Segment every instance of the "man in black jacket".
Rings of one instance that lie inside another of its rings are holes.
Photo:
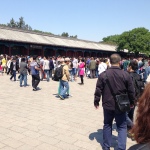
[[[126,136],[127,130],[126,113],[124,113],[118,110],[118,108],[116,106],[115,101],[111,92],[108,85],[106,83],[106,73],[112,89],[114,90],[115,95],[125,94],[127,93],[129,97],[130,101],[130,103],[133,107],[134,104],[135,94],[132,80],[128,72],[121,70],[120,65],[121,57],[117,54],[113,54],[112,56],[111,54],[110,61],[112,66],[105,72],[101,73],[99,77],[97,82],[95,94],[94,105],[96,108],[97,109],[99,108],[99,104],[101,96],[102,94],[102,104],[104,112],[104,118],[103,137],[103,150],[109,150],[111,146],[112,134],[112,127],[113,119],[115,118],[116,123],[118,131],[118,150],[126,150]]]
[[[10,67],[11,75],[10,79],[11,81],[14,76],[14,81],[16,81],[16,71],[18,70],[18,66],[16,60],[16,58],[13,58],[12,63],[11,61]]]
[[[50,61],[49,65],[50,71],[49,70],[50,78],[52,78],[52,74],[54,69],[54,65],[52,57],[50,57],[49,63]]]

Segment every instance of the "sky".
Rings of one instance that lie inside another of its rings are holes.
[[[64,32],[68,32],[70,36],[71,35],[77,35],[79,39],[93,41],[97,42],[102,41],[103,38],[111,35],[120,34],[126,31],[132,30],[134,28],[140,27],[144,27],[150,30],[150,0],[1,0],[0,5],[1,3],[0,14],[0,24],[7,24],[13,17],[17,22],[21,16],[24,17],[25,23],[30,25],[34,29],[50,32],[56,35],[60,35]]]

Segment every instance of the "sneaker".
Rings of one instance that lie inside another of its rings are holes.
[[[73,96],[69,94],[66,94],[66,95],[68,98]]]
[[[21,84],[20,87],[23,87]]]
[[[41,88],[37,87],[36,90],[41,90]]]
[[[59,95],[58,95],[63,101],[65,98],[63,96]]]
[[[33,91],[37,91],[37,89],[35,88],[33,88]]]

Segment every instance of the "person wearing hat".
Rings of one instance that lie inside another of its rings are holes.
[[[60,67],[62,65],[66,64],[64,62],[65,60],[66,59],[62,58],[58,61],[61,63],[57,66]],[[58,97],[60,95],[61,91],[61,85],[59,80],[58,94]],[[67,95],[68,97],[69,95],[69,90],[68,88]],[[68,59],[67,57],[66,61]],[[69,60],[70,62],[70,59]]]
[[[64,59],[65,62],[62,62],[63,70],[63,76],[60,80],[60,94],[58,96],[63,100],[68,97],[68,94],[67,93],[69,89],[69,81],[70,77],[68,63],[69,65],[70,59],[69,58],[65,58],[65,61]]]

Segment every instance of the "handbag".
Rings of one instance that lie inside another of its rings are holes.
[[[106,73],[106,82],[110,90],[112,95],[113,95],[115,102],[116,105],[119,110],[119,111],[123,112],[127,112],[130,111],[130,103],[129,98],[127,94],[123,94],[117,95],[114,93],[113,88],[112,88],[107,75]]]

